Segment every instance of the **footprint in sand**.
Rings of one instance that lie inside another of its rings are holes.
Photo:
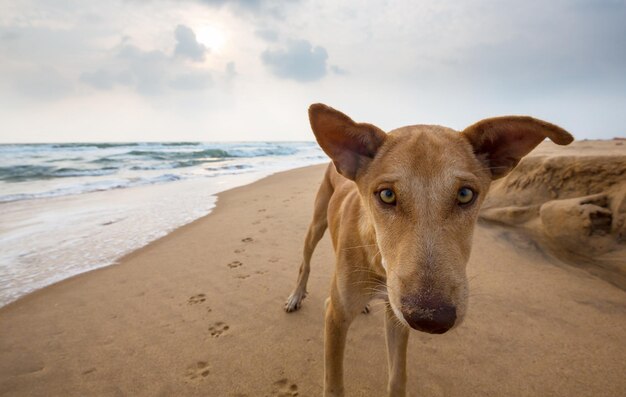
[[[238,253],[237,254],[245,252],[245,249],[236,249],[235,248],[234,253]]]
[[[298,390],[298,386],[294,383],[290,383],[286,377],[277,381],[273,383],[274,389],[272,395],[278,397],[294,397],[299,395]]]
[[[244,275],[240,275],[236,276],[236,278],[244,280],[242,279],[246,279],[250,277],[250,275],[246,274],[242,274]]]
[[[247,238],[244,238],[240,241],[245,242],[250,242],[254,241],[253,238],[249,237],[245,237]]]
[[[264,212],[267,210],[265,209],[259,209],[258,212]]]
[[[271,263],[275,263],[279,261],[280,259],[276,257],[272,257],[267,260]]]
[[[199,294],[192,296],[188,299],[187,303],[190,305],[198,304],[202,303],[206,301],[206,295],[204,294]]]
[[[215,338],[219,338],[221,336],[227,331],[229,330],[229,326],[226,324],[222,322],[215,322],[208,330],[210,331],[210,335]]]
[[[242,262],[238,261],[234,261],[230,263],[227,266],[232,269],[232,268],[236,268],[242,266]]]
[[[199,381],[207,377],[210,373],[208,362],[202,361],[197,361],[197,362],[187,367],[185,375],[185,379],[192,381]]]

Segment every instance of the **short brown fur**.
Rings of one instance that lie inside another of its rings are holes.
[[[470,254],[473,228],[491,181],[508,173],[526,154],[547,137],[559,144],[569,144],[574,137],[557,126],[525,116],[507,116],[479,121],[460,133],[446,127],[418,125],[399,128],[386,134],[371,124],[356,123],[347,116],[325,105],[315,104],[308,109],[311,125],[320,146],[332,159],[316,197],[314,215],[306,237],[297,285],[285,304],[287,313],[299,309],[305,296],[312,252],[328,227],[336,256],[336,265],[325,314],[325,396],[343,396],[343,355],[348,328],[352,321],[372,299],[381,298],[385,303],[385,327],[388,353],[389,375],[388,391],[390,396],[404,396],[406,381],[406,347],[410,328],[432,333],[443,333],[461,323],[466,313],[468,289],[465,268]],[[463,188],[470,188],[476,196],[469,205],[461,204],[457,198]],[[385,189],[393,190],[396,198],[394,206],[381,201],[380,194]]]

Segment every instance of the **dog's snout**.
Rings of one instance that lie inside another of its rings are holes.
[[[402,314],[407,323],[414,329],[433,334],[443,334],[453,327],[456,321],[456,307],[437,300],[418,301],[412,299],[407,302],[403,302]]]

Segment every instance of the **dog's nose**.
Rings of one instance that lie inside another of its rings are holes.
[[[454,306],[432,302],[427,302],[431,304],[423,304],[411,307],[403,307],[402,314],[409,325],[416,330],[433,334],[442,334],[448,331],[455,324],[456,318],[456,308]]]

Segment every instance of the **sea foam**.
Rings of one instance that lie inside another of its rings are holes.
[[[178,227],[209,213],[215,202],[215,193],[251,182],[275,172],[328,161],[316,144],[309,142],[208,143],[190,142],[160,143],[82,143],[27,145],[0,145],[0,300],[2,306],[29,292],[74,275],[113,263],[121,256],[140,247]]]

